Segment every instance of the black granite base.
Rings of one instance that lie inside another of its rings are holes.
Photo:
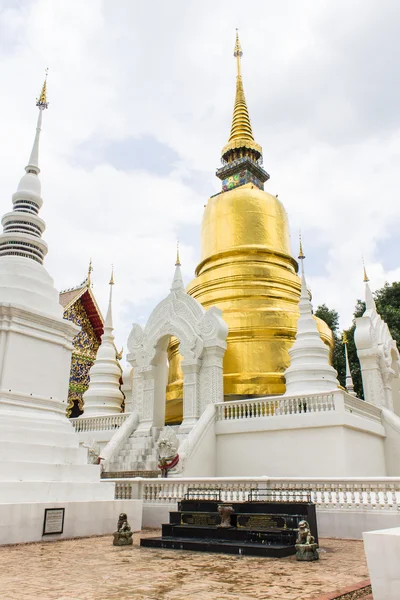
[[[185,499],[178,503],[178,510],[170,512],[169,523],[162,525],[162,537],[140,539],[141,546],[151,548],[162,548],[270,557],[279,558],[294,555],[299,521],[308,520],[312,534],[318,542],[315,505],[310,502],[298,502],[252,501],[224,503],[208,496],[204,499]],[[226,504],[233,509],[230,519],[230,527],[222,527],[218,507],[222,504]]]
[[[287,546],[271,545],[211,539],[184,538],[168,537],[164,536],[156,538],[147,538],[141,539],[140,545],[144,547],[183,550],[232,554],[241,555],[281,558],[295,554],[295,550],[294,546]]]

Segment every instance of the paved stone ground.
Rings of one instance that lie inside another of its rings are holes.
[[[0,547],[0,600],[229,600],[248,600],[257,599],[280,600],[310,600],[333,591],[342,589],[368,578],[367,566],[361,541],[333,540],[324,539],[320,541],[321,548],[320,561],[312,563],[299,563],[292,557],[281,559],[272,559],[257,557],[242,557],[181,551],[139,548],[139,537],[159,535],[159,531],[146,531],[134,535],[134,547],[112,547],[112,536]]]

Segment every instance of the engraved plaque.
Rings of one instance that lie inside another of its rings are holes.
[[[248,514],[246,515],[237,515],[237,526],[243,528],[260,530],[265,529],[286,529],[286,522],[284,517],[276,515],[266,514]]]
[[[202,526],[215,526],[219,523],[219,519],[218,515],[213,514],[209,513],[194,512],[192,513],[181,513],[181,524],[185,525]]]
[[[59,534],[63,533],[64,518],[65,512],[65,508],[46,508],[44,514],[43,535],[55,534]]]

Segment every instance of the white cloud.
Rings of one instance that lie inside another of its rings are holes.
[[[272,176],[266,190],[279,194],[289,214],[294,250],[297,254],[297,230],[302,230],[307,259],[306,267],[315,305],[324,302],[340,311],[343,326],[349,325],[355,300],[363,294],[361,255],[364,255],[373,288],[400,277],[400,267],[393,266],[393,238],[389,262],[384,246],[399,224],[397,171],[400,157],[399,79],[395,59],[399,51],[399,8],[395,0],[376,3],[334,1],[254,0],[245,11],[240,0],[194,3],[181,0],[144,2],[85,0],[33,0],[24,3],[8,2],[0,12],[0,76],[4,86],[0,98],[0,213],[7,212],[32,144],[35,122],[34,95],[38,93],[44,67],[50,66],[49,89],[50,108],[44,116],[41,157],[44,206],[41,213],[49,226],[44,236],[50,247],[46,265],[58,288],[70,287],[84,278],[90,256],[94,263],[95,293],[105,311],[110,264],[116,264],[115,317],[118,345],[125,344],[131,321],[144,320],[153,306],[168,291],[173,272],[176,238],[180,237],[185,279],[189,281],[198,262],[201,218],[206,198],[220,189],[213,174],[229,131],[234,92],[235,65],[232,56],[235,26],[242,30],[244,84],[256,138],[263,146],[265,166]],[[169,147],[179,156],[168,175],[160,175],[156,155],[145,168],[118,168],[115,158],[107,164],[107,143],[145,136]],[[97,157],[95,143],[106,149],[100,163],[89,167],[76,161],[82,144]]]

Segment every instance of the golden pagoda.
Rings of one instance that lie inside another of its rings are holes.
[[[299,312],[300,284],[297,261],[291,256],[287,213],[277,197],[264,191],[264,183],[270,178],[262,163],[262,148],[254,139],[244,92],[241,70],[242,49],[237,33],[234,54],[237,64],[236,92],[230,138],[222,150],[222,165],[215,174],[222,180],[222,191],[209,199],[204,212],[201,239],[201,259],[196,271],[196,277],[189,285],[187,291],[207,309],[215,304],[223,311],[223,317],[229,328],[226,353],[224,359],[224,394],[226,399],[238,399],[244,396],[277,395],[285,392],[284,372],[289,364],[288,350],[294,343]],[[169,348],[169,373],[167,391],[166,422],[180,422],[182,409],[182,378],[178,340],[172,338]],[[317,319],[322,339],[332,345],[332,333],[325,323]]]

